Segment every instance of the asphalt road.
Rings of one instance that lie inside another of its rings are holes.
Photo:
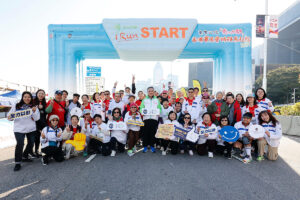
[[[77,157],[61,163],[52,162],[47,166],[43,166],[39,160],[23,164],[22,170],[18,172],[13,172],[13,147],[0,152],[0,191],[0,198],[7,199],[77,199],[122,199],[141,199],[145,200],[152,199],[162,199],[166,200],[180,199],[207,199],[218,200],[250,199],[279,200],[300,199],[300,175],[281,157],[276,162],[266,161],[259,163],[255,161],[249,164],[244,164],[234,159],[230,160],[217,156],[212,159],[195,155],[191,157],[187,154],[174,156],[169,154],[163,157],[159,151],[154,154],[150,152],[144,153],[140,152],[130,158],[125,154],[118,154],[114,157],[105,157],[98,155],[91,163],[85,163],[83,157]],[[296,142],[292,144],[300,145],[300,143]]]

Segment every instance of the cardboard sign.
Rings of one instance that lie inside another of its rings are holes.
[[[188,133],[191,129],[189,130],[187,130],[183,128],[176,126],[174,126],[174,130],[175,128],[174,132],[174,136],[179,138],[185,140]]]
[[[108,127],[107,130],[127,130],[127,126],[125,122],[124,122],[108,121],[107,126]]]
[[[186,136],[186,140],[187,140],[194,143],[198,141],[199,137],[199,134],[195,131],[196,129],[197,128],[193,128],[192,130],[188,132]]]
[[[218,131],[217,130],[216,128],[209,128],[207,129],[200,129],[199,135],[200,134],[201,135],[208,134],[212,134]]]
[[[14,119],[27,117],[33,114],[32,109],[26,109],[28,110],[23,110],[15,112],[16,113],[11,113],[10,115],[11,119]]]
[[[227,142],[234,142],[238,140],[239,138],[239,133],[237,129],[231,126],[224,126],[220,131],[221,139]]]
[[[173,136],[174,132],[174,128],[175,129],[173,124],[160,124],[158,128],[157,132],[155,136],[156,138],[169,139]]]
[[[127,124],[139,126],[144,126],[144,122],[140,121],[130,120],[128,120]]]
[[[142,115],[160,115],[160,110],[158,109],[149,109],[143,108],[142,111]]]
[[[103,138],[98,137],[93,135],[89,135],[89,136],[91,139],[95,139],[101,142],[103,142]]]

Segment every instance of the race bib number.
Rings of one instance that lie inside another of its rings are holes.
[[[27,117],[33,114],[32,109],[26,109],[28,110],[23,110],[15,112],[16,113],[11,113],[10,115],[11,119],[14,119]]]
[[[132,120],[128,120],[127,124],[139,126],[144,126],[144,122]]]
[[[145,115],[160,115],[160,110],[158,109],[149,109],[143,108],[142,110],[142,114]]]
[[[121,122],[109,121],[107,124],[108,130],[127,130],[127,127],[125,122]]]

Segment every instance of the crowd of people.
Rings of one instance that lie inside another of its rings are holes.
[[[149,151],[154,153],[159,150],[164,157],[169,152],[174,155],[187,153],[192,156],[196,153],[200,155],[206,155],[212,159],[215,155],[222,155],[231,160],[233,153],[238,153],[246,164],[254,157],[261,162],[265,157],[269,160],[276,160],[278,156],[278,148],[282,134],[281,125],[272,114],[274,110],[272,103],[268,98],[264,89],[258,88],[254,94],[248,94],[245,99],[242,94],[218,92],[214,95],[210,95],[208,88],[203,88],[201,92],[196,88],[189,88],[186,98],[181,91],[174,92],[172,88],[165,90],[160,94],[151,86],[147,88],[147,95],[142,91],[138,91],[137,96],[133,77],[132,86],[116,92],[117,81],[114,85],[112,91],[96,92],[91,96],[85,94],[81,95],[74,93],[72,99],[68,99],[68,91],[62,90],[56,90],[54,98],[46,102],[44,90],[40,89],[36,92],[35,99],[30,92],[23,92],[20,102],[13,106],[8,115],[8,120],[14,120],[14,132],[17,144],[15,150],[15,171],[20,171],[22,162],[31,162],[33,158],[41,158],[43,165],[48,165],[52,158],[57,162],[61,162],[72,157],[82,155],[67,140],[73,140],[81,134],[85,134],[85,143],[82,156],[86,156],[97,153],[106,156],[114,156],[118,153],[123,153],[127,150],[128,156],[133,156],[137,151],[137,147],[142,146],[142,153]],[[169,139],[156,138],[155,135],[160,124],[173,124],[187,130],[194,128],[199,132],[203,129],[216,128],[216,132],[212,134],[202,134],[196,142],[181,139],[174,136]],[[219,132],[223,126],[233,126],[239,131],[240,137],[237,142],[229,142],[223,141]],[[266,132],[263,138],[254,139],[249,134],[249,127],[254,124],[260,124]],[[127,123],[127,130],[110,130],[107,125],[111,121]],[[10,114],[18,111],[32,109],[32,114],[25,117],[13,119]],[[81,108],[82,116],[74,115],[71,111],[75,108]],[[129,124],[129,120],[143,122],[144,126]],[[26,147],[23,152],[25,135],[27,139]],[[152,114],[145,114],[145,110],[153,112]],[[265,146],[269,147],[265,153]]]

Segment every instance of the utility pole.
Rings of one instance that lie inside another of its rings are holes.
[[[265,0],[265,30],[264,47],[264,60],[263,77],[262,86],[267,93],[267,74],[266,76],[267,72],[267,44],[268,34],[269,36],[268,31],[269,31],[267,19],[268,19],[268,0]]]
[[[299,89],[297,88],[293,88],[293,101],[294,105],[296,101],[296,89]]]

